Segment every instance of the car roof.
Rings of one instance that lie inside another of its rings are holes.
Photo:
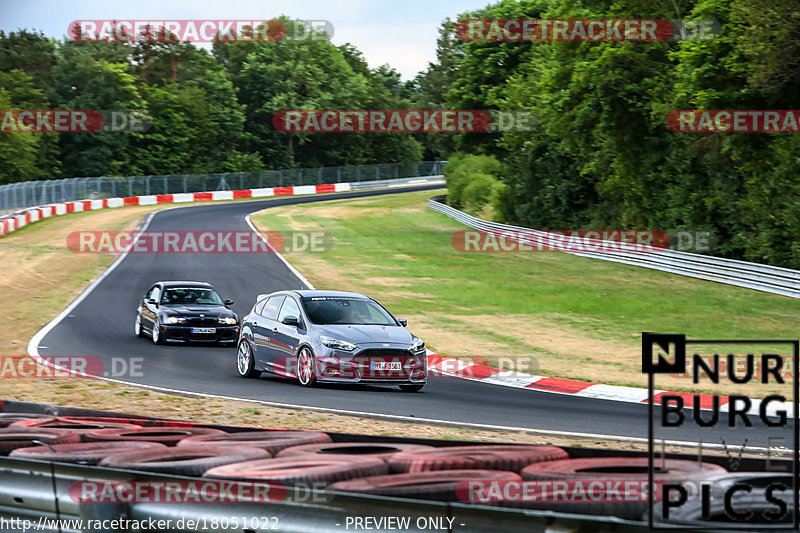
[[[283,292],[291,292],[298,295],[303,298],[308,297],[344,297],[355,298],[370,299],[366,296],[359,293],[342,291],[326,290],[292,290]]]
[[[213,288],[213,286],[207,282],[191,281],[161,281],[160,283],[164,288],[171,287],[177,287],[175,286],[184,287],[196,287]]]

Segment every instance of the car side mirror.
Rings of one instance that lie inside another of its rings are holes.
[[[151,298],[147,300],[147,303],[153,305],[158,306],[158,304],[156,300],[152,298]]]
[[[401,326],[406,327],[407,327],[407,319],[403,318],[399,318],[397,319]]]
[[[228,299],[224,300],[224,305],[228,306],[233,304],[234,302],[235,301],[231,299]]]
[[[283,318],[282,322],[283,324],[298,327],[299,325],[299,320],[297,317],[293,316],[287,316]]]

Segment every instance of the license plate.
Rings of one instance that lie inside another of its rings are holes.
[[[216,328],[191,328],[191,333],[196,334],[215,334],[216,332]]]
[[[402,370],[402,362],[371,362],[371,370],[379,370],[398,371]]]

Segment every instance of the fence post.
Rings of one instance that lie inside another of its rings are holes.
[[[360,174],[361,166],[359,165],[357,166],[356,167],[356,182],[359,182],[360,180]]]
[[[341,171],[342,167],[340,166],[341,167],[337,167],[337,183],[341,183]]]
[[[283,170],[279,170],[278,172],[279,182],[279,187],[282,187],[283,185]]]
[[[183,192],[186,193],[188,192],[187,188],[187,177],[185,174],[183,177]]]

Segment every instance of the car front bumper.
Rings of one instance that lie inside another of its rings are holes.
[[[402,349],[380,350],[363,349],[353,354],[332,349],[325,349],[316,356],[316,372],[317,380],[321,382],[338,383],[385,384],[395,385],[404,384],[423,385],[427,383],[427,358],[424,352],[415,354]]]
[[[239,333],[239,326],[214,326],[214,333],[199,333],[191,331],[198,329],[198,327],[177,325],[162,325],[160,327],[161,334],[165,340],[179,340],[187,342],[234,342],[238,339]],[[203,329],[208,329],[208,327],[204,327]]]

